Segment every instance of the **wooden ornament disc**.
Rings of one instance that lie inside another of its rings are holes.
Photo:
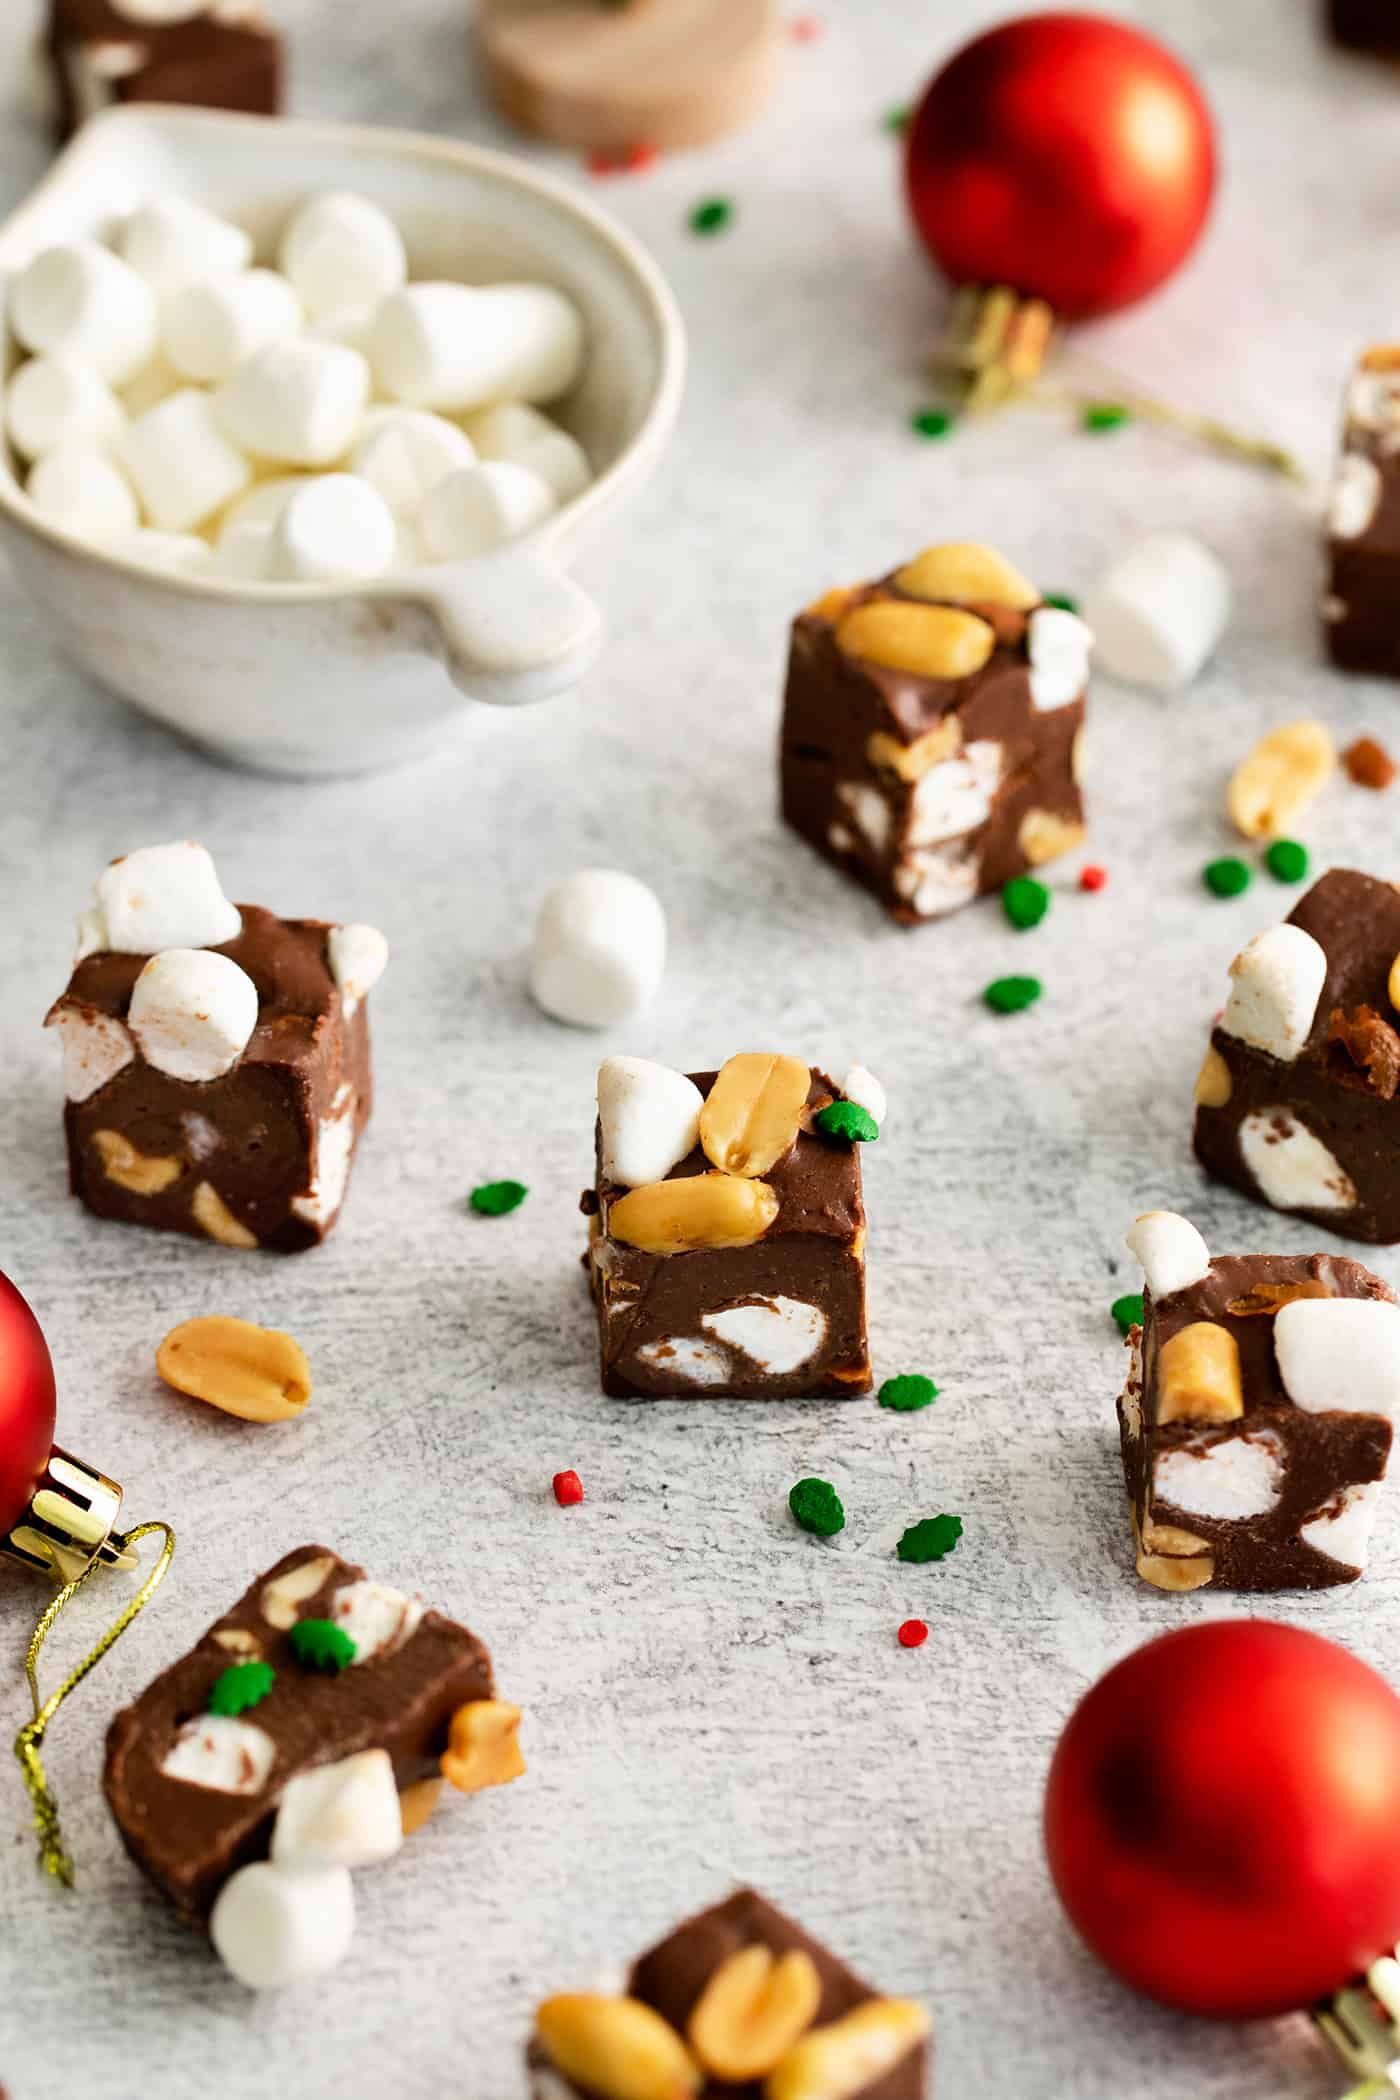
[[[642,143],[664,151],[700,145],[743,124],[759,110],[774,88],[784,35],[778,0],[630,0],[610,7],[605,0],[479,0],[478,32],[490,94],[503,113],[519,127],[584,152],[621,153]]]

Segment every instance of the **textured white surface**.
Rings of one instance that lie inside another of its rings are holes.
[[[518,2053],[534,2000],[628,1956],[738,1875],[753,1878],[887,1990],[925,1995],[939,2024],[938,2100],[1323,2100],[1345,2087],[1300,2019],[1248,2031],[1187,2023],[1131,1999],[1069,1937],[1039,1859],[1038,1797],[1057,1727],[1094,1675],[1154,1631],[1253,1608],[1335,1634],[1400,1680],[1400,1517],[1384,1504],[1366,1585],[1313,1598],[1162,1597],[1133,1577],[1111,1405],[1123,1359],[1106,1307],[1138,1278],[1121,1236],[1151,1206],[1185,1211],[1217,1250],[1358,1251],[1201,1181],[1186,1145],[1193,1080],[1231,956],[1290,901],[1265,875],[1235,903],[1205,896],[1200,864],[1237,846],[1219,813],[1229,769],[1265,728],[1305,713],[1400,744],[1400,688],[1344,681],[1319,667],[1313,521],[1288,489],[1142,428],[1095,440],[1030,413],[927,447],[906,434],[938,299],[906,232],[881,112],[1001,0],[825,0],[828,39],[792,52],[782,99],[749,135],[600,192],[654,247],[687,309],[695,371],[676,449],[615,547],[582,564],[612,626],[603,667],[562,707],[486,716],[463,754],[378,782],[298,786],[218,772],[68,670],[34,609],[1,592],[4,936],[0,952],[0,1262],[35,1300],[59,1362],[62,1437],[127,1482],[131,1515],[172,1517],[182,1545],[164,1594],[54,1725],[48,1757],[81,1871],[77,1898],[33,1874],[17,1773],[0,1754],[0,2073],[15,2100],[100,2084],[114,2099],[523,2100]],[[1077,590],[1135,534],[1158,527],[1199,532],[1235,572],[1238,622],[1198,686],[1167,703],[1101,686],[1089,745],[1090,851],[1112,882],[1086,898],[1058,866],[1046,924],[1017,936],[991,904],[906,935],[775,825],[772,749],[788,618],[825,585],[878,573],[929,539],[988,537],[1049,587]],[[504,1695],[526,1707],[527,1780],[443,1807],[396,1861],[358,1879],[359,1933],[344,1967],[305,1996],[251,2003],[125,1861],[97,1790],[105,1720],[285,1549],[316,1537],[457,1612],[492,1645]],[[324,1251],[281,1262],[93,1222],[64,1193],[58,1046],[38,1025],[67,970],[72,916],[109,855],[177,830],[208,842],[234,897],[383,926],[396,962],[371,1002],[380,1097],[340,1228]],[[927,1369],[943,1397],[912,1418],[854,1405],[628,1407],[599,1398],[574,1201],[590,1170],[594,1066],[613,1050],[699,1067],[762,1046],[877,1069],[901,1108],[866,1164],[877,1372]],[[1201,65],[1226,130],[1227,188],[1206,246],[1172,289],[1096,337],[1104,356],[1186,401],[1260,424],[1327,471],[1340,392],[1358,345],[1400,321],[1376,232],[1393,221],[1397,79],[1322,56],[1304,0],[1136,5]],[[596,863],[626,866],[659,889],[674,931],[667,985],[640,1023],[596,1038],[545,1022],[524,991],[527,928],[549,883]],[[463,0],[402,0],[393,12],[290,0],[300,109],[501,136],[469,100]],[[298,1423],[270,1435],[173,1398],[151,1368],[163,1332],[200,1312],[232,1312],[293,1331],[312,1357],[317,1392]],[[1396,873],[1400,805],[1337,782],[1309,818],[1317,856]],[[25,1713],[20,1659],[39,1589],[0,1577],[0,1710],[7,1735]],[[826,1544],[792,1527],[785,1492],[806,1473],[838,1485],[848,1529]],[[967,1533],[944,1565],[904,1569],[892,1549],[905,1522],[946,1508]],[[976,1003],[988,978],[1033,968],[1047,985],[1036,1010],[999,1022]],[[38,131],[6,112],[0,184],[17,197],[46,159]],[[112,1580],[56,1639],[49,1678],[86,1647],[124,1590]],[[472,1184],[502,1174],[531,1183],[527,1205],[499,1222],[464,1212]],[[729,236],[693,242],[685,211],[716,190],[739,202]],[[0,28],[0,79],[19,87],[24,8]],[[577,1467],[589,1500],[558,1510],[549,1476]],[[894,1628],[911,1613],[932,1624],[925,1648],[901,1652]]]

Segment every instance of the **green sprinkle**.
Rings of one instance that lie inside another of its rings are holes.
[[[839,1100],[830,1103],[813,1117],[814,1126],[826,1135],[856,1143],[875,1142],[879,1135],[879,1127],[870,1112],[857,1103],[849,1100]]]
[[[1035,878],[1024,875],[1014,878],[1005,885],[1001,894],[1003,907],[1007,918],[1017,930],[1029,930],[1041,922],[1050,908],[1051,898],[1048,888]]]
[[[1131,420],[1131,412],[1122,405],[1104,402],[1087,404],[1082,413],[1082,428],[1087,432],[1097,434],[1117,429]]]
[[[505,1179],[477,1187],[471,1194],[470,1205],[473,1210],[484,1216],[496,1217],[506,1215],[518,1208],[526,1199],[528,1192],[527,1186],[515,1180]]]
[[[1217,897],[1228,898],[1241,894],[1249,885],[1252,879],[1251,871],[1245,862],[1233,856],[1226,856],[1208,863],[1202,872],[1202,878],[1207,888]]]
[[[1079,600],[1070,594],[1061,592],[1046,592],[1043,601],[1046,606],[1063,610],[1076,615],[1080,612]]]
[[[845,1527],[845,1514],[840,1498],[830,1483],[810,1476],[797,1482],[790,1491],[788,1499],[791,1512],[800,1527],[820,1536],[832,1536]]]
[[[734,215],[734,205],[727,199],[720,196],[704,200],[695,206],[690,215],[689,223],[691,231],[698,236],[709,237],[726,230],[732,222]]]
[[[1144,1301],[1142,1293],[1128,1293],[1116,1299],[1110,1309],[1112,1317],[1125,1339],[1132,1327],[1142,1325],[1144,1316]]]
[[[891,134],[900,135],[907,131],[912,115],[911,106],[902,104],[893,106],[883,115],[882,127]]]
[[[898,1543],[897,1554],[901,1561],[919,1563],[941,1560],[954,1550],[963,1533],[963,1522],[956,1515],[941,1514],[923,1520],[906,1529]]]
[[[1305,879],[1309,871],[1309,856],[1307,848],[1299,842],[1291,839],[1277,839],[1268,847],[1265,857],[1267,869],[1279,882],[1296,883]]]
[[[926,439],[941,439],[949,434],[956,420],[953,414],[947,411],[931,408],[915,411],[910,420],[911,428],[915,434]]]
[[[886,1380],[881,1386],[877,1396],[879,1405],[900,1412],[918,1411],[928,1406],[938,1397],[939,1389],[933,1381],[923,1374],[905,1374]]]
[[[983,995],[984,1003],[996,1014],[1007,1015],[1022,1011],[1034,1004],[1041,996],[1043,988],[1038,978],[1027,976],[1009,976],[995,980],[985,988]]]
[[[272,1667],[263,1660],[247,1660],[232,1665],[223,1671],[212,1687],[208,1699],[208,1712],[219,1716],[233,1717],[258,1705],[270,1691],[276,1674]]]
[[[340,1627],[330,1620],[310,1618],[297,1622],[290,1631],[289,1641],[297,1660],[310,1669],[338,1673],[354,1661],[357,1653],[357,1643]]]

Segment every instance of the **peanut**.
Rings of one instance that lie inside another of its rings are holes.
[[[1388,997],[1393,1008],[1400,1010],[1400,955],[1398,953],[1391,966],[1388,978]]]
[[[711,2076],[727,2084],[743,2085],[766,2075],[810,2027],[820,2006],[822,1985],[813,1961],[803,1950],[794,1949],[776,1958],[767,1945],[755,1944],[735,1951],[713,1971],[690,2016],[687,2035],[696,2057]]]
[[[842,654],[888,669],[928,679],[954,681],[968,678],[985,666],[993,651],[996,637],[988,623],[966,612],[943,606],[884,600],[862,604],[842,617],[835,635]]]
[[[859,594],[859,587],[834,587],[823,594],[805,608],[806,616],[836,624]]]
[[[944,543],[924,550],[896,574],[897,587],[919,599],[968,604],[981,602],[1025,611],[1039,604],[1041,594],[998,550],[981,543]]]
[[[885,731],[875,731],[868,738],[865,749],[866,758],[872,769],[893,771],[903,782],[915,784],[936,764],[957,754],[963,742],[961,725],[955,714],[946,717],[936,726],[907,745]]]
[[[1266,838],[1287,830],[1325,784],[1337,762],[1330,731],[1319,721],[1303,719],[1287,724],[1265,736],[1235,769],[1227,791],[1228,815],[1242,834],[1249,838]]]
[[[1244,1294],[1230,1301],[1225,1309],[1232,1317],[1274,1317],[1284,1305],[1302,1300],[1325,1299],[1334,1295],[1320,1279],[1307,1279],[1285,1284],[1257,1284]]]
[[[1238,1419],[1244,1412],[1239,1349],[1231,1332],[1212,1321],[1196,1321],[1175,1332],[1160,1349],[1157,1376],[1157,1423],[1177,1421],[1212,1422]]]
[[[279,1630],[288,1631],[300,1616],[300,1606],[323,1586],[334,1565],[331,1556],[319,1555],[297,1565],[278,1578],[264,1585],[259,1600],[260,1611],[266,1622]]]
[[[798,1059],[765,1053],[746,1053],[731,1057],[720,1071],[700,1114],[699,1132],[702,1148],[711,1163],[725,1173],[745,1178],[758,1178],[784,1159],[795,1143],[811,1086],[810,1069]]]
[[[255,1235],[231,1214],[211,1184],[202,1181],[196,1188],[191,1203],[191,1211],[195,1220],[210,1237],[229,1247],[252,1249],[259,1244]]]
[[[723,1249],[749,1246],[761,1239],[778,1216],[779,1200],[768,1183],[717,1172],[644,1185],[611,1204],[607,1227],[614,1238],[653,1254],[670,1255],[702,1249]]]
[[[929,2018],[922,2005],[906,2000],[876,1999],[863,2004],[837,2022],[809,2031],[783,2058],[769,2075],[765,2087],[766,2100],[851,2100],[891,2070],[929,2033]]]
[[[1043,809],[1031,809],[1023,819],[1018,830],[1018,844],[1030,866],[1038,866],[1078,848],[1086,836],[1085,826]]]
[[[404,1838],[411,1836],[427,1822],[436,1810],[444,1782],[440,1779],[429,1779],[411,1785],[400,1793],[401,1824]]]
[[[1149,1517],[1145,1529],[1140,1530],[1134,1514],[1133,1527],[1136,1551],[1136,1571],[1143,1580],[1163,1591],[1185,1593],[1209,1584],[1214,1576],[1214,1559],[1207,1542],[1179,1527],[1154,1523]]]
[[[449,1747],[440,1760],[442,1774],[457,1790],[468,1793],[511,1782],[525,1774],[527,1767],[517,1740],[522,1710],[498,1700],[476,1700],[461,1706],[453,1716],[449,1730]]]
[[[1212,1045],[1206,1051],[1195,1086],[1194,1098],[1197,1104],[1211,1108],[1219,1108],[1228,1104],[1233,1090],[1231,1074],[1223,1057]]]
[[[688,2100],[700,2091],[704,2077],[680,2037],[656,2010],[633,1998],[612,1998],[590,1994],[565,1994],[546,2000],[536,2013],[536,2035],[554,2065],[567,2078],[600,2100]]]
[[[101,1156],[106,1177],[129,1192],[144,1196],[159,1194],[178,1179],[183,1170],[183,1161],[177,1157],[145,1155],[138,1151],[125,1135],[101,1128],[93,1133],[93,1142]]]
[[[262,1654],[262,1645],[257,1636],[244,1629],[233,1628],[215,1631],[211,1636],[215,1643],[228,1652],[244,1658],[258,1659]]]
[[[267,1423],[292,1419],[304,1409],[312,1390],[311,1370],[303,1351],[290,1335],[226,1316],[209,1316],[188,1320],[169,1332],[157,1350],[156,1363],[160,1376],[175,1389],[245,1420]]]
[[[1371,346],[1364,351],[1359,361],[1361,370],[1380,372],[1400,370],[1400,344],[1379,344]]]

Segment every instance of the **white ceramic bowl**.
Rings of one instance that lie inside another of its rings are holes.
[[[45,608],[65,649],[104,684],[224,760],[300,776],[368,770],[423,755],[455,733],[474,701],[513,705],[549,697],[574,686],[598,654],[602,627],[597,607],[563,572],[575,551],[655,467],[678,411],[685,359],[683,324],[661,274],[627,233],[567,187],[506,155],[421,135],[135,104],[90,121],[27,201],[0,228],[0,286],[45,246],[109,231],[116,217],[153,195],[184,195],[244,224],[267,256],[293,205],[317,188],[357,189],[386,207],[405,233],[413,275],[480,281],[536,276],[570,292],[585,314],[591,344],[585,378],[557,413],[588,450],[598,478],[581,496],[503,552],[345,587],[248,585],[159,574],[75,541],[43,520],[24,495],[8,450],[0,462],[0,536],[22,583]],[[16,364],[16,347],[5,325],[4,373]]]

